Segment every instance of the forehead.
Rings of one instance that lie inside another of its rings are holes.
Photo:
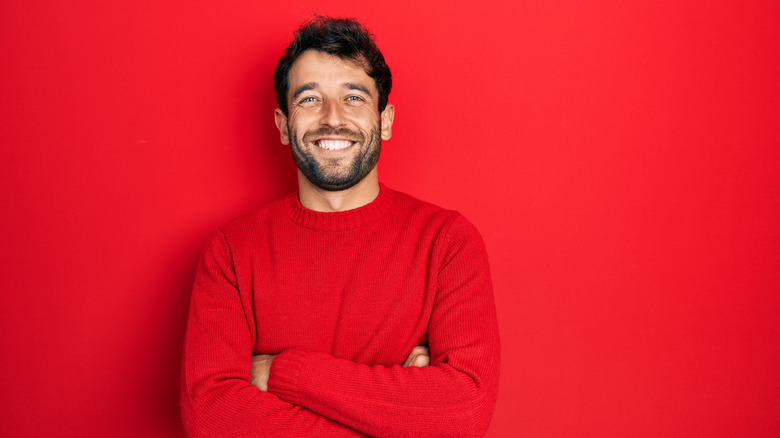
[[[313,50],[307,50],[292,65],[289,75],[289,92],[294,93],[296,89],[305,84],[317,84],[318,88],[345,88],[352,84],[360,84],[372,93],[376,95],[376,87],[374,81],[366,72],[362,63],[344,59],[325,53]]]

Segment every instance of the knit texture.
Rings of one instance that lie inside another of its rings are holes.
[[[304,208],[294,193],[222,227],[204,249],[194,284],[184,350],[181,403],[185,428],[192,437],[284,436],[298,437],[381,436],[482,436],[489,425],[498,389],[499,343],[491,283],[485,246],[475,227],[458,214],[415,199],[382,185],[377,199],[362,208],[336,213],[321,213]],[[275,354],[266,393],[250,384],[251,357],[257,354]],[[400,367],[415,346],[426,344],[431,350],[431,367]]]

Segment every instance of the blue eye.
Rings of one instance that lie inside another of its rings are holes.
[[[357,96],[351,96],[347,97],[347,100],[358,101],[362,101],[363,99],[361,97]]]
[[[307,97],[303,99],[302,98],[301,102],[311,102],[315,100],[315,98],[313,97]]]

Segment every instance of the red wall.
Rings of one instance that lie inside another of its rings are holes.
[[[295,2],[295,6],[233,0],[219,2],[138,0],[131,2],[4,1],[0,8],[0,239],[2,243],[0,313],[0,436],[181,437],[178,415],[179,360],[190,287],[201,247],[220,223],[295,189],[294,167],[273,126],[272,70],[295,25],[314,12],[361,17],[376,34],[394,73],[395,137],[383,147],[380,178],[391,186],[464,213],[482,230],[491,257],[503,343],[501,392],[489,436],[567,437],[780,436],[780,3],[773,1],[570,1],[414,2]]]

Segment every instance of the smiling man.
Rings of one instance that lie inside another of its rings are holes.
[[[391,86],[391,73],[370,35],[356,21],[316,17],[301,27],[279,62],[274,79],[279,106],[274,115],[282,143],[289,146],[298,171],[298,191],[222,227],[205,248],[194,284],[183,359],[182,414],[188,435],[200,437],[269,436],[482,436],[490,423],[498,386],[499,345],[491,283],[485,247],[476,229],[459,214],[413,198],[379,183],[377,169],[382,141],[391,139],[395,108],[387,102]]]
[[[295,163],[299,170],[299,184],[303,193],[313,191],[330,200],[334,199],[333,195],[354,197],[359,194],[353,205],[338,205],[330,211],[338,211],[362,206],[374,199],[379,191],[376,165],[378,161],[381,147],[381,141],[390,139],[395,107],[385,101],[380,114],[378,91],[373,79],[366,74],[363,65],[365,61],[345,59],[315,50],[307,50],[299,56],[289,70],[287,81],[292,95],[287,103],[289,110],[275,110],[276,124],[280,131],[282,143],[290,145]],[[386,88],[390,86],[390,77],[388,68]]]

